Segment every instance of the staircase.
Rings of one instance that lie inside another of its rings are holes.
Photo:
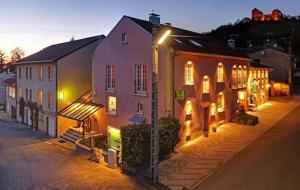
[[[69,129],[62,134],[59,138],[64,141],[70,142],[75,144],[75,142],[81,139],[82,139],[82,129],[69,128]]]

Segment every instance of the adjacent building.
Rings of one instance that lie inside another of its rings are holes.
[[[4,81],[8,79],[15,78],[15,73],[11,72],[8,70],[9,71],[2,72],[0,75],[0,109],[4,110],[5,112],[6,108],[5,110],[6,100],[6,87],[5,83],[3,83]]]
[[[3,81],[2,84],[3,85],[5,85],[5,105],[5,111],[11,119],[15,120],[16,118],[17,113],[16,110],[16,79],[14,76],[13,78],[9,78]]]
[[[240,105],[247,106],[247,84],[250,61],[249,57],[213,39],[205,37],[198,33],[174,27],[169,24],[160,24],[159,15],[151,14],[148,21],[125,16],[121,19],[95,51],[92,72],[93,103],[103,105],[106,109],[101,109],[94,114],[92,126],[105,133],[110,130],[117,131],[123,126],[135,123],[151,123],[151,94],[152,90],[151,79],[153,56],[153,39],[157,40],[167,30],[171,30],[171,35],[157,48],[158,56],[158,113],[159,117],[172,115],[180,119],[182,126],[179,135],[183,143],[209,131],[210,126],[217,123],[227,121]]]
[[[49,46],[40,51],[20,60],[15,63],[17,82],[16,87],[17,121],[24,123],[29,126],[45,132],[54,137],[59,135],[64,132],[67,128],[76,124],[76,122],[71,122],[64,118],[58,119],[58,112],[66,107],[86,93],[86,92],[91,90],[92,79],[91,75],[92,67],[91,63],[93,55],[95,49],[103,39],[105,36],[95,36],[78,40],[74,40],[67,42]]]

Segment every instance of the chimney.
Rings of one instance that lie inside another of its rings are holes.
[[[157,26],[161,25],[160,24],[160,15],[154,13],[150,13],[152,14],[149,14],[149,21],[153,24]]]
[[[229,39],[228,42],[228,47],[233,48],[231,49],[235,49],[235,40],[233,39]]]

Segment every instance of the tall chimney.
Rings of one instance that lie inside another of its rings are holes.
[[[154,13],[150,13],[152,14],[149,14],[149,21],[153,24],[157,26],[161,25],[160,24],[160,15]]]

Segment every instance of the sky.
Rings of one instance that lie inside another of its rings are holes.
[[[253,0],[249,1],[241,0],[0,0],[1,11],[0,12],[0,49],[8,53],[15,47],[20,47],[24,49],[27,56],[50,45],[70,40],[72,36],[76,39],[103,34],[107,35],[120,19],[124,15],[135,17],[147,20],[149,14],[152,10],[161,15],[161,23],[170,22],[174,26],[183,28],[199,32],[205,32],[227,23],[234,22],[238,19],[251,16],[251,10],[256,7],[265,12],[269,12],[278,7],[284,14],[293,15],[300,15],[300,0]]]

